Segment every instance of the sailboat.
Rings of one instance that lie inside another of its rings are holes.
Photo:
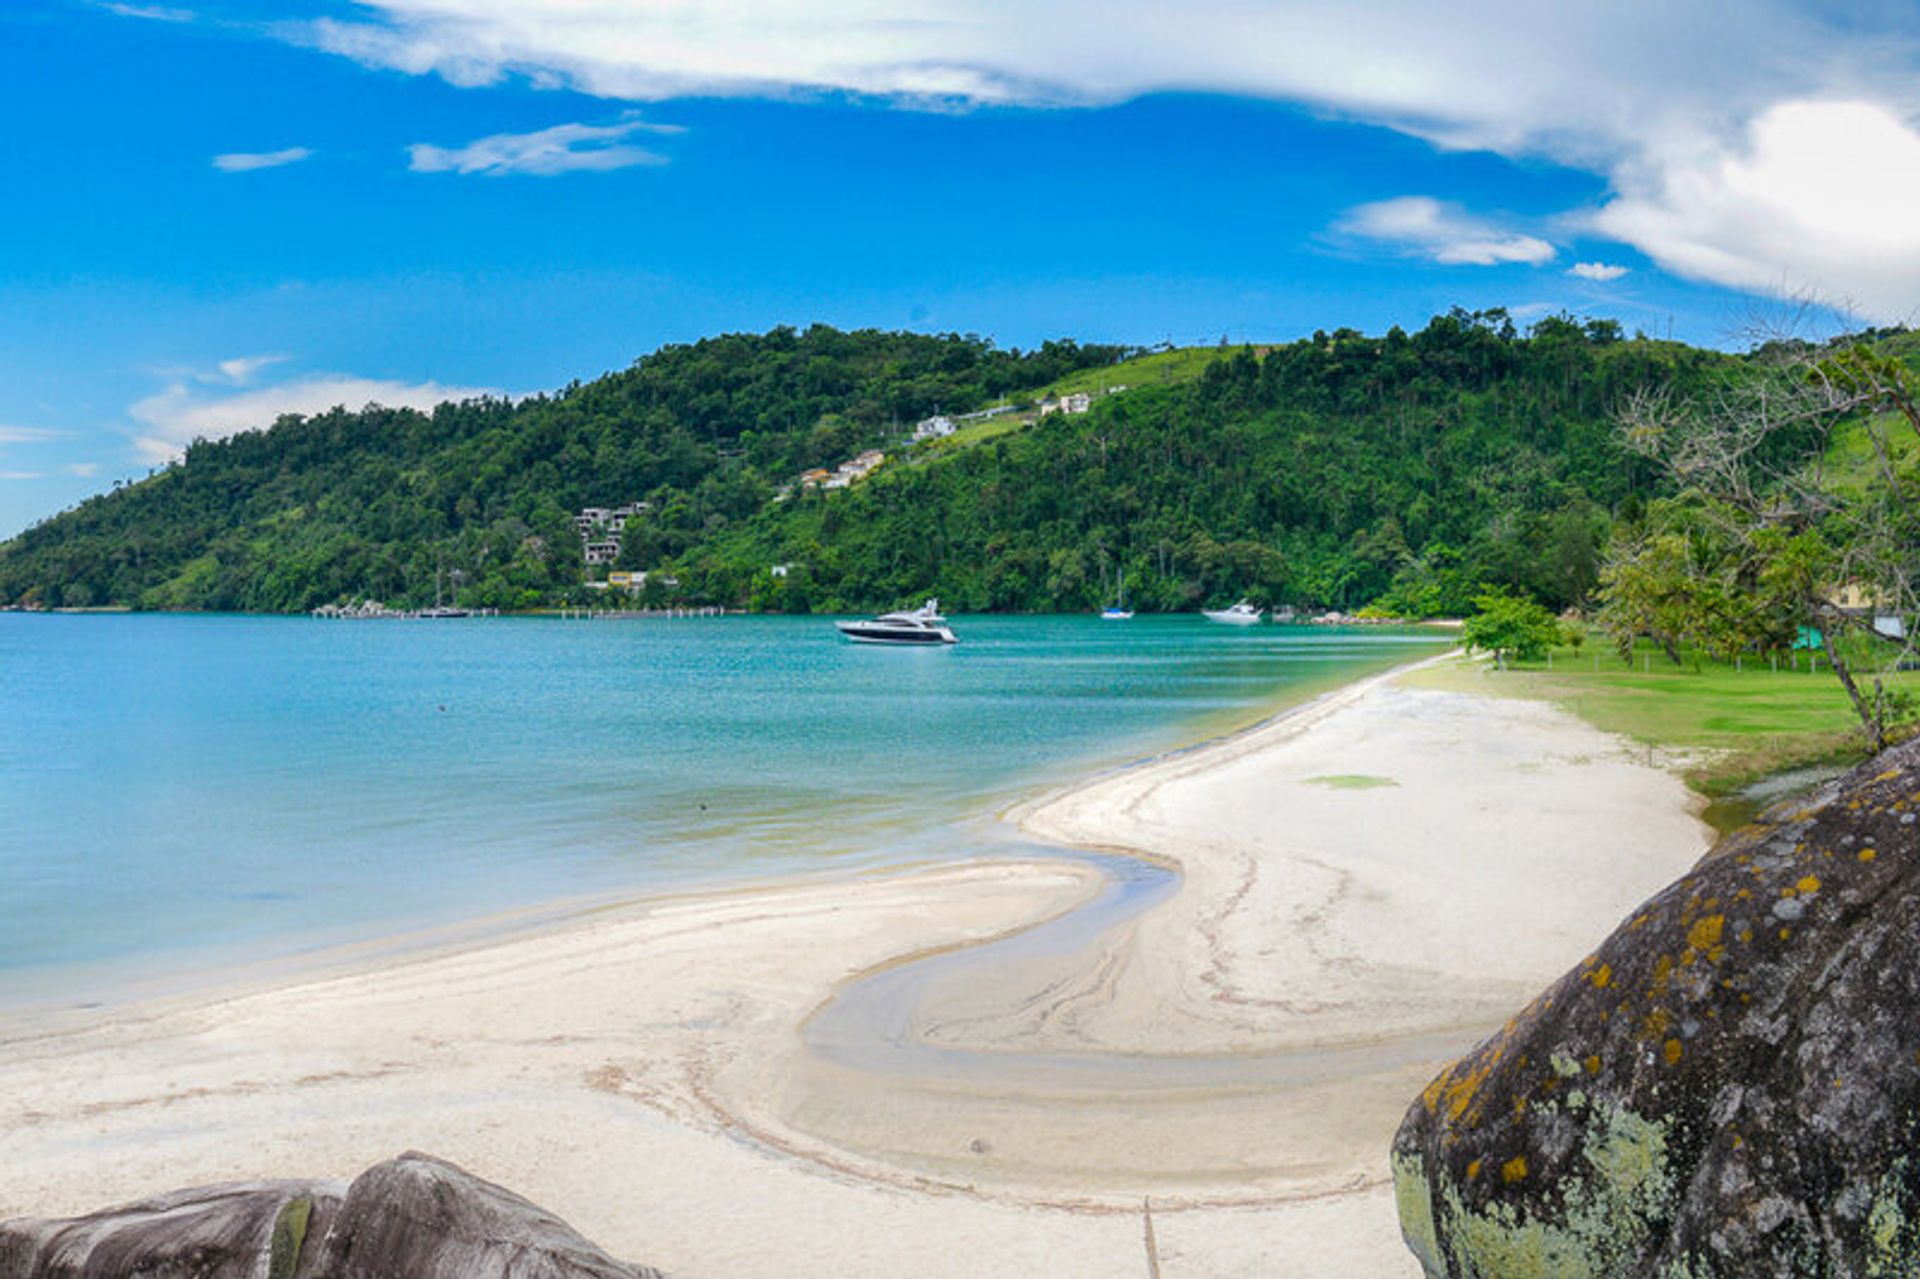
[[[1126,605],[1124,582],[1124,570],[1120,570],[1118,580],[1118,592],[1116,602],[1103,608],[1100,615],[1105,620],[1129,620],[1135,615]]]
[[[436,565],[436,589],[435,604],[432,608],[418,610],[415,616],[424,619],[443,619],[466,618],[471,616],[471,611],[455,606],[447,606],[442,602],[441,583],[441,568]],[[461,571],[455,570],[456,583]]]

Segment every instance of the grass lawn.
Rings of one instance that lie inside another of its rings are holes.
[[[1154,353],[1114,365],[1078,371],[1040,390],[1033,398],[1048,394],[1058,395],[1085,392],[1097,398],[1110,388],[1124,385],[1130,389],[1158,385],[1168,385],[1196,380],[1215,359],[1231,358],[1240,348],[1192,347]]]
[[[1042,397],[1086,392],[1097,402],[1112,389],[1122,387],[1130,389],[1187,382],[1198,378],[1207,365],[1217,359],[1231,357],[1239,348],[1195,347],[1155,353],[1114,365],[1079,371],[1055,383],[995,401],[987,407],[1039,401]],[[932,461],[1032,426],[1039,417],[1033,408],[962,425],[953,435],[910,448],[905,456],[915,464]]]
[[[1847,765],[1865,756],[1857,722],[1845,692],[1824,661],[1812,672],[1804,653],[1793,670],[1783,663],[1776,672],[1765,659],[1743,661],[1739,667],[1704,660],[1676,667],[1650,645],[1638,650],[1630,668],[1604,643],[1589,642],[1581,649],[1561,648],[1546,662],[1519,664],[1504,673],[1465,658],[1409,675],[1410,683],[1510,696],[1553,700],[1600,728],[1621,735],[1674,758],[1690,786],[1707,797],[1731,797],[1762,778],[1791,769]],[[1920,694],[1920,672],[1896,676],[1902,687]]]
[[[1016,403],[1036,402],[1044,397],[1085,392],[1097,400],[1111,389],[1124,386],[1128,389],[1183,383],[1197,379],[1208,365],[1217,359],[1230,358],[1241,348],[1191,347],[1153,353],[1112,365],[1081,370],[1048,385],[1028,389],[992,402],[987,407]]]

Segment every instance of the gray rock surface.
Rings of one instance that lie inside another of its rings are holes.
[[[1471,1054],[1442,1072],[1411,1107],[1394,1142],[1393,1165],[1402,1232],[1430,1276],[1457,1279],[1624,1277],[1631,1279],[1738,1279],[1920,1276],[1920,770],[1920,740],[1897,747],[1811,794],[1776,806],[1717,846],[1692,872],[1647,902],[1592,954]]]
[[[555,1217],[526,1200],[432,1156],[410,1153],[371,1168],[346,1187],[327,1182],[274,1181],[211,1186],[177,1191],[70,1220],[20,1220],[0,1223],[0,1277],[7,1279],[378,1279],[661,1279],[660,1271],[616,1262]]]

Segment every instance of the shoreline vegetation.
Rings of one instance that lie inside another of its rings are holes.
[[[9,1040],[0,1072],[0,1127],[12,1134],[0,1215],[76,1213],[187,1181],[353,1169],[408,1146],[429,1149],[553,1208],[606,1247],[685,1275],[787,1274],[799,1256],[846,1273],[1121,1273],[1141,1265],[1140,1199],[1150,1196],[1161,1257],[1197,1273],[1411,1275],[1385,1179],[1387,1142],[1408,1096],[1648,894],[1694,861],[1707,843],[1686,790],[1619,741],[1539,702],[1420,687],[1431,664],[1364,679],[1225,739],[1096,777],[1023,806],[1011,815],[1033,837],[1178,865],[1178,889],[1076,949],[1022,951],[1037,921],[1070,921],[1113,883],[1108,871],[1072,856],[928,866],[610,904],[529,932],[246,990],[172,999]],[[862,1004],[899,1020],[899,1039],[941,1070],[897,1070],[884,1041],[838,1056],[809,1047],[803,1031],[823,1008]],[[876,980],[936,967],[905,1006],[875,995]]]
[[[1782,794],[1781,785],[1807,785],[1841,773],[1870,754],[1845,693],[1817,653],[1795,652],[1783,660],[1757,656],[1727,662],[1689,651],[1674,663],[1659,645],[1644,641],[1634,647],[1629,664],[1597,635],[1530,661],[1511,660],[1504,671],[1483,663],[1460,662],[1428,667],[1409,679],[1420,686],[1551,701],[1599,729],[1639,744],[1647,760],[1677,774],[1701,797],[1703,819],[1724,835]],[[1920,693],[1920,672],[1904,671],[1889,677],[1891,687]]]

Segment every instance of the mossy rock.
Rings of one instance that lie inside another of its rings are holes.
[[[1394,1142],[1393,1167],[1403,1235],[1431,1277],[1454,1279],[1756,1279],[1816,1276],[1920,1276],[1920,740],[1898,747],[1807,796],[1776,806],[1721,842],[1694,870],[1635,911],[1599,948],[1472,1053],[1443,1071],[1412,1105]]]

